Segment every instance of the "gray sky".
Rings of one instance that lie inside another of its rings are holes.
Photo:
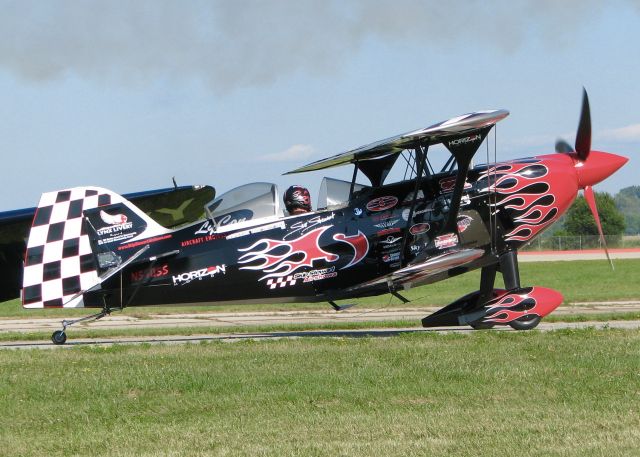
[[[572,143],[578,118],[583,84],[590,93],[594,134],[593,148],[631,156],[628,166],[597,188],[611,192],[639,183],[634,170],[640,143],[640,125],[638,79],[640,72],[640,1],[405,1],[160,1],[67,1],[0,1],[0,90],[2,94],[0,133],[5,169],[0,211],[35,205],[41,192],[80,185],[98,185],[123,193],[169,186],[174,175],[179,184],[211,184],[221,192],[250,181],[274,181],[282,187],[299,182],[316,192],[322,175],[349,177],[349,169],[282,177],[281,173],[313,160],[470,111],[507,108],[512,114],[498,128],[499,159],[553,152],[554,140],[561,135]]]

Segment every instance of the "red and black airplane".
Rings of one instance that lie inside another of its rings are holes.
[[[287,215],[282,209],[275,184],[257,183],[240,186],[216,198],[212,187],[166,189],[124,197],[99,187],[80,187],[43,194],[36,209],[0,214],[0,248],[3,279],[1,299],[17,298],[20,288],[24,308],[73,307],[101,308],[100,313],[63,324],[51,337],[55,344],[66,342],[65,327],[76,322],[101,317],[128,306],[159,305],[328,301],[338,311],[337,300],[391,293],[403,300],[401,291],[481,268],[480,288],[421,320],[425,327],[469,324],[475,329],[507,324],[516,329],[532,329],[564,300],[560,293],[549,288],[521,285],[517,259],[517,251],[557,220],[568,209],[582,188],[601,232],[592,186],[608,177],[627,162],[627,157],[591,150],[591,127],[588,99],[585,91],[575,148],[559,140],[554,154],[473,166],[472,160],[494,125],[509,114],[506,110],[479,111],[323,159],[289,172],[297,173],[353,164],[352,182],[323,178],[317,210],[301,215]],[[433,170],[429,147],[442,143],[449,158],[440,171]],[[402,181],[387,182],[390,170],[401,163],[406,171]],[[493,287],[497,272],[503,275],[505,290]],[[32,220],[26,247],[23,236]],[[360,175],[369,181],[368,185],[357,184]]]

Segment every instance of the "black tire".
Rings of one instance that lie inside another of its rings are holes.
[[[527,315],[510,322],[509,324],[513,329],[518,330],[530,330],[535,328],[541,321],[541,317],[537,315]]]
[[[468,324],[475,330],[485,330],[492,329],[495,325],[495,323],[483,322],[478,321]]]
[[[65,332],[61,330],[56,330],[58,331],[54,331],[51,337],[52,342],[57,345],[61,345],[65,343],[67,338]]]

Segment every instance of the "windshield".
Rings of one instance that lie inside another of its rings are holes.
[[[269,217],[278,215],[280,210],[277,195],[277,185],[270,183],[261,182],[243,185],[233,189],[223,194],[209,203],[206,207],[207,216],[213,221],[216,227],[220,227],[247,221]]]
[[[325,177],[321,183],[318,201],[318,209],[323,209],[340,205],[347,204],[349,199],[351,184],[350,182],[331,178]],[[355,183],[354,188],[354,193],[368,186]]]

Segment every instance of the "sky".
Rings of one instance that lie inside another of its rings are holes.
[[[327,156],[469,112],[487,109],[508,109],[511,114],[497,127],[497,156],[502,160],[553,152],[557,137],[573,143],[578,121],[583,85],[589,92],[593,128],[592,148],[628,156],[631,162],[595,190],[612,192],[640,182],[636,172],[640,147],[640,0],[536,0],[477,1],[285,0],[163,0],[59,1],[0,0],[0,143],[4,166],[0,211],[36,206],[42,192],[85,185],[101,186],[122,194],[171,186],[173,176],[179,185],[210,184],[219,194],[245,183],[259,181],[276,182],[281,192],[292,183],[308,186],[315,198],[323,175],[350,180],[351,166],[285,177],[282,173]]]

